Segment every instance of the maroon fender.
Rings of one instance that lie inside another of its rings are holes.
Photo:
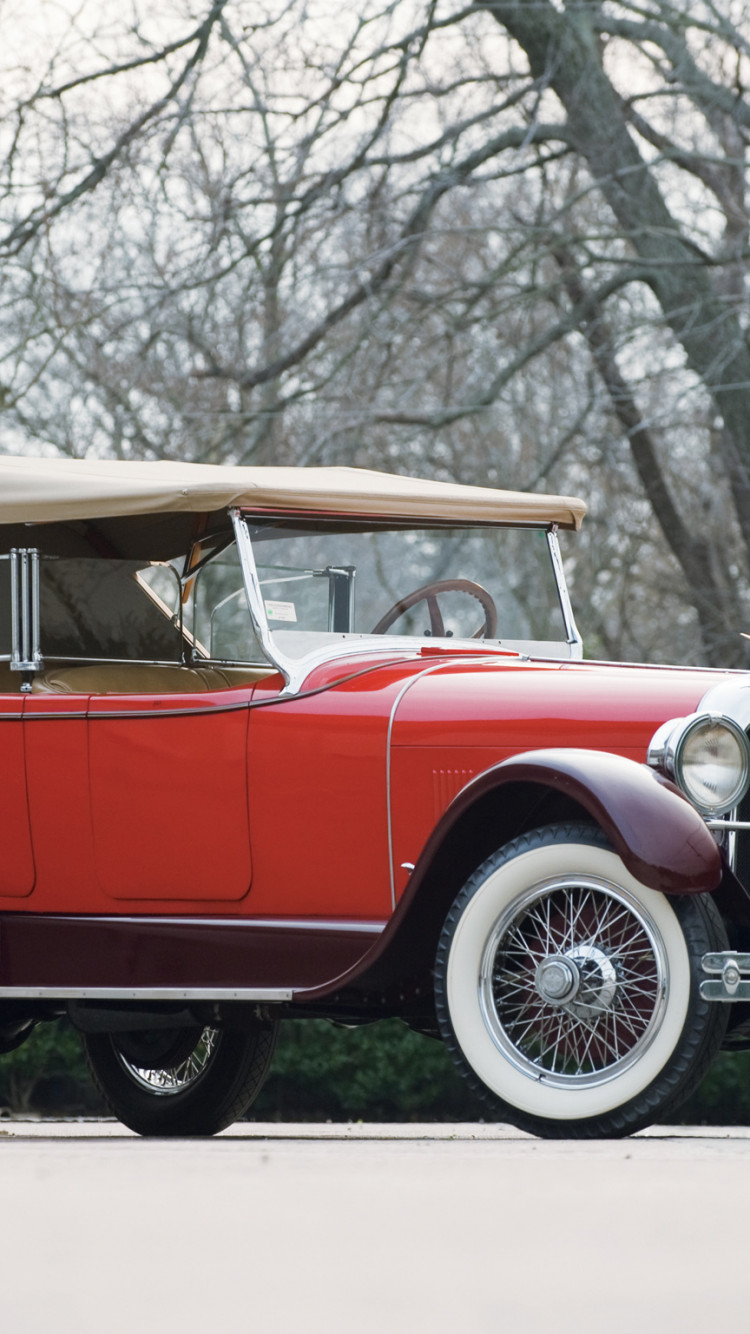
[[[645,885],[671,895],[715,891],[722,878],[722,864],[720,850],[700,815],[671,783],[645,765],[609,752],[578,749],[546,749],[520,754],[483,773],[460,793],[441,821],[452,824],[466,805],[493,788],[516,782],[540,784],[565,794],[586,810],[606,834],[629,871]]]

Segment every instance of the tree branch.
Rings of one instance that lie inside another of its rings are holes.
[[[109,152],[96,159],[92,168],[74,187],[58,197],[54,204],[35,209],[21,222],[17,223],[5,237],[0,239],[0,249],[15,255],[51,221],[83,196],[95,189],[128,146],[136,140],[145,127],[157,117],[174,99],[205,55],[211,33],[228,0],[214,0],[211,11],[190,39],[197,42],[196,49],[166,93],[130,124],[117,139]]]

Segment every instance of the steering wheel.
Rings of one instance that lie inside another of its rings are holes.
[[[411,607],[422,601],[426,601],[430,619],[430,634],[434,637],[445,637],[445,627],[437,599],[441,593],[462,592],[478,601],[484,613],[484,621],[472,637],[476,639],[495,637],[497,626],[497,610],[493,599],[488,591],[476,582],[463,578],[432,581],[410,593],[393,605],[377,623],[371,633],[383,634]]]

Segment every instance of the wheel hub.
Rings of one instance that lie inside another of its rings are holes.
[[[535,982],[538,993],[545,1002],[561,1005],[573,998],[579,988],[580,976],[576,965],[565,956],[556,955],[545,958],[537,968]]]
[[[485,1026],[497,1048],[515,1068],[535,1081],[542,1080],[563,1090],[605,1084],[633,1066],[655,1038],[665,1017],[667,964],[663,942],[656,923],[627,888],[599,876],[578,874],[539,880],[506,907],[487,938],[480,967],[480,1002]]]
[[[594,946],[580,944],[561,954],[549,955],[541,961],[536,970],[535,984],[538,995],[545,1003],[563,1007],[578,1018],[592,1019],[611,1009],[617,991],[618,977],[612,961],[603,950]]]
[[[611,959],[603,950],[591,945],[578,945],[570,951],[570,957],[578,968],[580,976],[580,986],[571,1010],[578,1018],[593,1020],[601,1016],[603,1012],[611,1010],[617,992],[618,976]]]

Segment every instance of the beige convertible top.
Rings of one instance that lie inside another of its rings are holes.
[[[412,518],[557,524],[562,528],[579,529],[585,512],[585,502],[575,498],[514,492],[431,481],[347,467],[241,467],[165,462],[142,462],[12,456],[0,456],[0,524],[51,522],[184,512],[205,513],[235,507]]]

